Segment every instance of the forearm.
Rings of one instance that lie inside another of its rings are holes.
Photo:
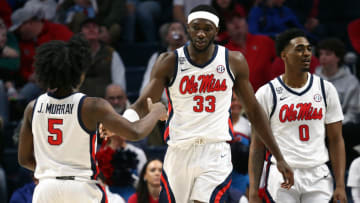
[[[345,159],[346,161],[345,148],[344,141],[342,137],[343,136],[338,136],[330,138],[329,139],[329,150],[331,163],[335,178],[336,187],[343,187],[345,188],[344,178],[345,170]]]
[[[263,144],[259,141],[255,140],[257,135],[253,134],[252,137],[252,141],[250,146],[249,157],[249,164],[248,168],[249,174],[249,193],[252,195],[257,194],[258,192],[263,166],[265,153],[265,149]]]
[[[276,159],[276,160],[280,161],[284,160],[284,159],[272,133],[269,123],[264,112],[260,106],[257,107],[252,109],[248,111],[248,115],[256,134],[261,141],[263,142],[266,147]]]
[[[160,118],[161,111],[154,110],[152,111],[151,111],[144,117],[140,120],[133,123],[135,125],[134,128],[135,130],[136,128],[136,134],[133,139],[130,138],[129,140],[133,141],[140,140],[144,138],[151,133],[151,132],[157,123]]]

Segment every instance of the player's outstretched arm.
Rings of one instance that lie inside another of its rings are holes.
[[[293,185],[294,181],[292,169],[290,167],[286,162],[283,157],[277,144],[272,134],[268,119],[267,119],[264,111],[256,99],[251,85],[249,81],[249,74],[247,62],[242,54],[238,52],[229,51],[229,61],[230,67],[234,74],[235,78],[234,87],[234,91],[237,95],[244,106],[249,119],[251,123],[254,128],[256,133],[269,151],[273,154],[277,161],[277,165],[278,169],[282,174],[284,178],[284,182],[283,187],[289,188]]]
[[[343,122],[339,121],[334,123],[326,124],[326,133],[328,138],[328,142],[330,158],[332,167],[334,173],[336,186],[335,190],[333,194],[333,199],[334,203],[340,201],[340,203],[344,203],[347,202],[346,194],[345,189],[344,175],[345,173],[345,162],[346,158],[345,151],[345,147],[343,138],[342,133],[342,123]]]
[[[148,111],[146,98],[151,98],[155,102],[161,101],[160,100],[165,87],[169,84],[174,74],[175,68],[176,59],[176,55],[172,52],[167,52],[161,54],[156,61],[152,70],[149,82],[145,87],[141,94],[134,104],[129,107],[135,110],[140,117],[142,117],[146,115]]]
[[[265,147],[263,143],[259,140],[258,136],[254,133],[252,133],[250,146],[249,155],[248,171],[249,173],[249,202],[252,203],[262,203],[261,199],[260,199],[258,194],[259,186],[263,168],[263,164],[265,159]],[[254,132],[254,129],[252,129],[252,132]]]
[[[18,161],[21,166],[30,170],[33,171],[35,170],[36,163],[34,155],[33,138],[31,122],[32,112],[33,112],[34,100],[27,105],[27,106],[24,112],[23,122],[21,128],[19,136],[18,153]]]
[[[167,112],[165,106],[161,103],[157,103],[153,104],[150,98],[147,101],[148,108],[149,113],[142,119],[135,122],[130,122],[117,113],[110,104],[105,100],[101,98],[89,97],[84,100],[84,102],[81,114],[85,125],[90,131],[94,131],[98,123],[102,123],[103,126],[116,134],[124,137],[128,140],[134,141],[142,139],[150,133],[156,124],[158,120],[165,120],[167,117]]]

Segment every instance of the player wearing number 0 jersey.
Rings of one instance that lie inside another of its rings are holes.
[[[263,108],[268,119],[275,138],[285,159],[294,170],[294,185],[288,190],[281,188],[282,176],[276,169],[274,165],[277,161],[274,157],[268,155],[265,177],[265,187],[267,202],[288,203],[328,203],[333,194],[333,179],[325,162],[331,160],[336,182],[336,189],[334,193],[334,203],[338,200],[345,203],[346,199],[344,183],[345,159],[345,152],[341,129],[343,114],[336,89],[332,84],[308,72],[312,53],[312,48],[303,31],[296,29],[290,29],[279,35],[276,41],[277,52],[285,63],[285,73],[260,88],[256,94],[256,98]],[[263,164],[264,156],[260,156],[260,151],[265,149],[254,134],[250,149],[249,173],[250,179],[250,202],[257,202],[257,189],[261,171],[256,169],[250,171],[254,166]],[[325,137],[328,141],[329,152],[325,143]]]
[[[91,58],[89,44],[81,35],[75,35],[69,42],[53,41],[40,46],[37,50],[35,63],[37,76],[39,83],[47,92],[28,104],[24,112],[24,117],[19,136],[18,158],[20,165],[35,172],[35,177],[40,180],[35,189],[32,202],[37,203],[61,203],[79,202],[94,203],[107,202],[106,194],[96,180],[98,172],[95,161],[96,139],[95,130],[100,122],[108,129],[130,140],[139,140],[149,134],[159,119],[167,119],[165,106],[159,103],[155,104],[148,100],[149,113],[142,119],[132,124],[120,116],[106,100],[94,97],[87,97],[83,94],[76,92],[84,79],[89,59]]]

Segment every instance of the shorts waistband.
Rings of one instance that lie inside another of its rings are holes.
[[[226,140],[217,140],[204,138],[200,137],[201,138],[197,138],[188,140],[180,141],[176,141],[175,143],[169,142],[168,143],[169,146],[172,147],[180,147],[180,148],[192,146],[200,146],[208,144],[221,143],[223,142],[226,143]]]
[[[54,177],[46,177],[41,179],[51,179],[64,180],[68,180],[79,181],[83,182],[96,183],[101,183],[97,180],[91,179],[90,177],[86,177],[72,176],[58,176]]]

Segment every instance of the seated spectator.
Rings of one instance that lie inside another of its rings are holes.
[[[121,87],[120,85],[116,84],[111,84],[107,86],[105,92],[105,98],[113,107],[116,111],[117,112],[122,115],[126,109],[130,104],[127,98],[127,96],[125,92]]]
[[[270,38],[266,36],[262,35],[255,35],[248,32],[248,25],[244,16],[234,15],[226,24],[227,31],[230,38],[229,39],[225,46],[227,49],[235,51],[240,51],[245,57],[249,66],[249,78],[252,85],[255,91],[260,87],[270,81],[270,77],[272,70],[270,69],[272,61],[276,56],[275,49],[275,45],[274,41]]]
[[[147,162],[144,166],[142,170],[139,178],[139,182],[135,193],[129,198],[128,203],[158,203],[159,201],[159,197],[161,189],[160,181],[162,170],[162,163],[159,159],[155,159]]]
[[[255,6],[250,10],[248,18],[249,28],[250,33],[255,34],[263,34],[275,38],[277,34],[282,32],[289,28],[294,28],[305,29],[300,23],[293,11],[289,8],[283,5],[285,0],[263,0],[261,3]]]
[[[67,24],[70,29],[71,30],[75,33],[78,33],[80,30],[80,25],[85,19],[90,18],[95,18],[96,14],[96,11],[92,2],[96,3],[96,1],[86,0],[74,0],[75,4],[66,11],[65,24]]]
[[[19,40],[20,50],[20,74],[23,80],[22,83],[26,82],[30,80],[34,80],[33,75],[35,69],[33,65],[34,61],[35,49],[44,43],[48,42],[52,40],[59,40],[66,41],[70,39],[73,34],[66,26],[59,24],[53,23],[43,19],[43,14],[41,9],[36,9],[28,7],[24,7],[17,10],[13,13],[11,17],[13,25],[9,29],[10,31],[14,31],[17,36]]]
[[[12,79],[12,75],[19,69],[20,59],[19,48],[18,43],[14,34],[10,32],[7,31],[7,27],[1,17],[0,19],[0,76],[1,74],[0,79],[1,80],[7,81]]]
[[[247,15],[246,14],[245,10],[241,4],[237,3],[237,1],[235,0],[212,0],[211,5],[215,8],[218,13],[220,18],[219,25],[219,29],[217,39],[216,41],[223,41],[227,39],[228,39],[228,34],[226,30],[226,22],[232,19],[232,16],[236,15],[245,17]]]
[[[345,47],[343,43],[338,39],[334,38],[329,38],[323,40],[319,42],[318,47],[320,66],[316,70],[316,74],[325,79],[331,82],[335,87],[338,93],[344,116],[343,124],[345,125],[350,122],[357,123],[359,122],[360,110],[360,86],[359,82],[355,76],[351,73],[349,68],[344,63]]]
[[[125,92],[126,90],[125,67],[118,53],[111,47],[101,42],[99,38],[100,27],[98,23],[95,19],[88,18],[81,23],[81,31],[90,44],[92,54],[91,63],[86,73],[86,77],[80,89],[80,91],[90,96],[103,97],[105,96],[105,88],[108,84],[112,83],[119,84]]]
[[[57,2],[54,0],[27,0],[24,6],[26,7],[30,7],[34,9],[41,9],[44,15],[44,19],[51,21],[55,21],[57,5]]]
[[[360,201],[360,172],[359,174],[360,168],[360,157],[359,157],[352,161],[348,174],[349,173],[347,181],[347,186],[351,188],[351,192],[352,198],[354,203],[359,203]]]

